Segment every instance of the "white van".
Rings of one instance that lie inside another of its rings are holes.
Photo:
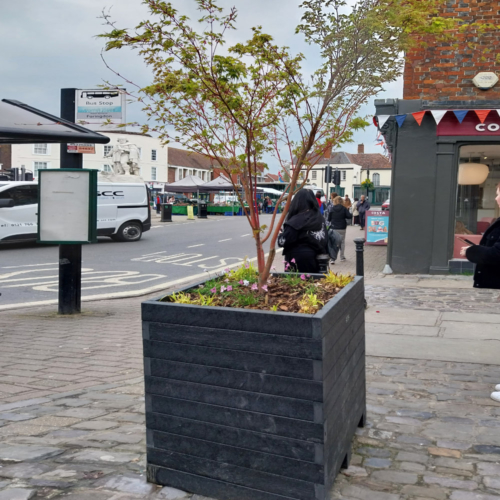
[[[110,236],[113,240],[130,242],[139,240],[143,232],[151,229],[151,218],[148,191],[144,183],[98,183],[97,236]],[[38,182],[0,182],[0,242],[6,242],[24,240],[32,240],[37,238]]]

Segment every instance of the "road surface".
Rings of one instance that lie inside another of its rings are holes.
[[[160,290],[177,283],[181,286],[182,282],[206,276],[226,267],[240,264],[246,256],[251,259],[255,257],[255,247],[249,224],[244,217],[219,217],[190,221],[176,216],[173,223],[162,223],[154,218],[152,229],[144,234],[140,241],[131,243],[114,242],[108,238],[100,238],[97,244],[83,245],[82,299],[121,297],[145,294]],[[35,303],[52,303],[57,300],[58,282],[58,247],[26,243],[0,245],[0,310]],[[263,215],[261,224],[269,224],[271,215]]]

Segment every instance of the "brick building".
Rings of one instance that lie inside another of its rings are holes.
[[[456,18],[461,27],[452,31],[450,40],[436,42],[431,39],[426,41],[427,45],[415,48],[407,53],[405,62],[403,98],[446,101],[465,100],[493,100],[500,99],[500,85],[487,93],[477,88],[472,81],[475,75],[480,72],[489,72],[499,67],[500,51],[500,39],[496,26],[500,25],[500,0],[447,0],[440,14],[443,17]],[[485,28],[488,24],[492,24],[496,27]],[[482,25],[482,29],[471,24]]]
[[[388,252],[388,263],[396,273],[458,273],[472,270],[472,265],[460,256],[463,234],[470,240],[479,241],[485,229],[500,214],[494,200],[496,187],[500,179],[500,85],[496,72],[499,68],[500,54],[500,38],[496,27],[491,28],[488,23],[500,26],[500,0],[483,1],[473,0],[447,0],[443,5],[441,16],[457,18],[459,26],[447,41],[426,40],[427,44],[408,51],[405,64],[403,99],[383,99],[375,101],[376,121],[392,154],[393,172],[391,191],[391,211]]]

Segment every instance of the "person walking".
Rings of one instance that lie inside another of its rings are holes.
[[[358,198],[354,198],[354,202],[352,207],[353,223],[354,226],[359,226],[359,212],[357,208]]]
[[[466,257],[471,262],[476,264],[473,287],[477,288],[500,289],[500,217],[494,222],[493,222],[483,235],[479,245],[466,246],[461,248],[461,255]],[[500,383],[495,387],[495,391],[491,393],[491,399],[500,403]],[[497,186],[496,196],[495,200],[500,208],[500,182]]]
[[[333,205],[328,212],[327,219],[330,225],[330,228],[336,231],[342,237],[342,241],[340,251],[340,261],[345,261],[345,242],[347,222],[348,219],[352,219],[352,215],[347,208],[343,205],[343,201],[342,197],[338,196],[333,200]]]
[[[343,203],[344,205],[351,215],[351,217],[348,223],[348,225],[352,225],[353,221],[352,218],[352,203],[350,199],[346,193]]]
[[[278,245],[284,249],[283,254],[285,258],[285,271],[304,273],[319,273],[319,266],[316,257],[327,252],[327,239],[325,222],[320,213],[318,204],[312,191],[307,189],[302,189],[293,197],[283,229],[278,238]]]
[[[364,230],[366,219],[366,213],[371,207],[368,201],[367,199],[366,201],[365,195],[361,195],[360,199],[361,200],[357,202],[357,209],[359,213],[359,218],[360,230]]]
[[[161,206],[161,196],[158,192],[156,199],[156,210],[157,214],[160,214]]]

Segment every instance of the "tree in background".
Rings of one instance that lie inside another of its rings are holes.
[[[152,16],[132,30],[118,28],[107,13],[103,16],[110,31],[100,36],[106,39],[106,50],[130,47],[137,50],[153,73],[153,81],[144,89],[125,78],[137,91],[130,94],[144,105],[151,124],[142,126],[143,132],[155,131],[165,143],[174,140],[189,149],[207,156],[232,179],[232,174],[239,175],[244,196],[249,203],[244,212],[251,226],[256,246],[261,287],[267,282],[275,255],[277,238],[288,211],[293,193],[302,188],[312,167],[331,149],[351,140],[353,132],[369,124],[356,115],[361,105],[382,90],[384,84],[395,80],[403,70],[402,54],[415,43],[415,35],[442,32],[448,24],[434,15],[441,0],[358,0],[352,5],[345,0],[306,0],[300,6],[304,12],[296,33],[305,37],[306,42],[319,49],[322,61],[312,75],[306,76],[301,69],[303,54],[291,55],[288,48],[276,45],[270,35],[255,27],[249,40],[227,47],[225,42],[228,32],[236,29],[237,11],[234,7],[226,13],[212,0],[195,0],[202,15],[197,24],[178,12],[170,3],[158,0],[144,0]],[[265,154],[273,154],[288,178],[287,189],[276,205],[287,199],[281,215],[275,210],[269,226],[261,225],[256,205],[257,177]],[[262,244],[269,240],[270,249],[266,260]],[[239,186],[232,183],[242,202]]]

